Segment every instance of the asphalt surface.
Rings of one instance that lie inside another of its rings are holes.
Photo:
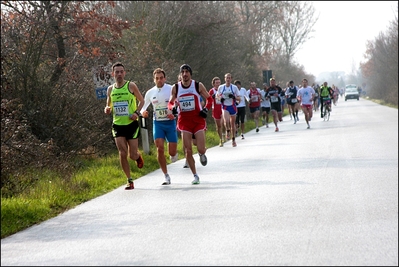
[[[134,191],[124,191],[124,185],[107,194],[82,204],[54,218],[1,240],[1,266],[21,266],[36,265],[45,266],[140,265],[144,266],[165,265],[248,265],[389,266],[398,266],[398,110],[378,105],[363,99],[344,102],[341,98],[337,106],[333,108],[330,121],[324,122],[317,111],[311,122],[311,129],[307,129],[302,112],[296,125],[287,115],[279,125],[280,131],[274,133],[274,127],[267,128],[263,125],[258,134],[254,130],[245,135],[245,140],[237,139],[237,147],[233,148],[230,141],[223,147],[208,148],[208,166],[201,166],[197,155],[195,156],[197,169],[201,181],[201,185],[191,185],[193,177],[189,169],[183,168],[184,159],[168,165],[172,185],[162,186],[163,176],[159,169],[136,180]]]

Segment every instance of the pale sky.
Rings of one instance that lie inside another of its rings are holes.
[[[311,1],[319,17],[314,27],[313,37],[305,42],[295,56],[297,62],[305,67],[305,71],[317,76],[322,72],[344,71],[348,74],[352,73],[353,65],[358,69],[359,63],[365,61],[364,56],[367,40],[373,40],[378,36],[380,32],[386,33],[390,22],[397,16],[397,1]]]

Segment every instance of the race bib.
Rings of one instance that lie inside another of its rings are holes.
[[[252,95],[251,98],[251,102],[258,102],[258,96],[256,95]]]
[[[128,107],[128,101],[118,101],[120,102],[115,102],[114,105],[113,111],[116,117],[117,116],[129,116]]]
[[[271,96],[271,102],[273,103],[278,102],[278,97],[275,96]]]
[[[318,93],[315,93],[315,97],[318,97]]]
[[[168,116],[168,110],[166,106],[162,106],[160,107],[158,106],[155,111],[156,116],[156,120],[168,120],[167,114]]]
[[[184,97],[180,97],[179,100],[180,108],[181,112],[193,111],[195,109],[195,105],[194,96],[182,96]]]
[[[298,100],[296,98],[292,98],[291,101],[291,103],[297,103]]]

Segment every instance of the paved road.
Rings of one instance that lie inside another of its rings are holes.
[[[334,109],[330,121],[324,123],[318,113],[312,120],[311,129],[307,130],[302,113],[296,126],[287,116],[280,125],[280,132],[275,133],[273,128],[261,128],[259,133],[251,132],[233,148],[229,142],[223,148],[215,147],[208,150],[208,166],[201,166],[196,158],[201,184],[194,186],[190,184],[193,177],[188,169],[183,169],[184,159],[168,166],[173,183],[169,186],[161,186],[163,179],[160,169],[137,180],[133,191],[125,191],[122,186],[111,192],[79,206],[41,224],[1,240],[1,265],[218,265],[375,265],[398,266],[398,110],[381,106],[366,100],[345,102],[341,100]]]

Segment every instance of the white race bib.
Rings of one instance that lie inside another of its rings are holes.
[[[296,98],[292,98],[291,101],[291,103],[297,103],[298,100]]]
[[[271,96],[271,102],[273,103],[278,102],[278,97],[275,96]]]
[[[157,106],[156,111],[155,109],[156,116],[156,120],[166,120],[168,119],[167,114],[168,116],[168,110],[166,106]]]
[[[129,116],[128,107],[128,101],[119,101],[114,103],[114,107],[113,109],[115,116]]]
[[[195,105],[194,96],[183,96],[185,97],[180,97],[179,100],[180,108],[181,112],[185,112],[194,110],[195,109]]]

